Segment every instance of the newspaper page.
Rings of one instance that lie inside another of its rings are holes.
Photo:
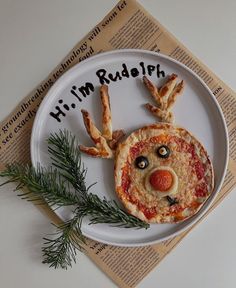
[[[0,125],[0,170],[6,164],[11,162],[30,163],[30,138],[33,121],[39,105],[49,89],[58,78],[70,68],[77,63],[91,56],[101,52],[115,49],[128,48],[139,48],[159,52],[167,55],[183,63],[200,76],[212,91],[219,103],[224,113],[229,131],[230,151],[230,159],[227,173],[223,187],[217,198],[208,213],[217,206],[220,201],[236,186],[236,94],[219,79],[172,35],[137,2],[134,0],[121,0],[107,16],[79,42],[63,60],[51,73],[48,77],[33,90]],[[134,248],[116,247],[101,243],[88,239],[87,246],[87,255],[120,287],[129,288],[134,287],[166,256],[189,231],[189,230],[176,237],[156,245],[151,246]],[[54,223],[59,223],[60,219],[46,206],[40,207]]]

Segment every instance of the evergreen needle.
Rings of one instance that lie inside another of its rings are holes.
[[[0,173],[0,177],[8,177],[9,179],[4,183],[1,186],[11,182],[17,183],[16,191],[26,187],[27,191],[21,192],[18,196],[30,201],[35,201],[38,205],[46,201],[48,205],[54,209],[65,206],[75,206],[73,213],[73,217],[68,221],[61,225],[57,226],[57,231],[53,238],[44,238],[45,241],[42,250],[44,259],[42,263],[47,263],[50,267],[68,269],[66,268],[76,261],[76,250],[84,250],[85,239],[81,231],[81,224],[84,217],[88,217],[89,224],[107,223],[117,227],[130,228],[149,228],[149,224],[123,211],[114,200],[101,199],[95,194],[88,192],[92,185],[87,187],[85,180],[87,171],[82,162],[79,147],[75,137],[69,132],[65,130],[51,135],[48,140],[48,151],[52,161],[52,166],[48,169],[43,168],[39,165],[35,168],[18,164],[14,164],[8,165],[4,171]]]
[[[78,204],[78,194],[70,192],[69,185],[58,172],[56,169],[45,169],[39,166],[39,164],[36,168],[29,166],[23,166],[19,164],[10,164],[12,165],[7,165],[5,170],[0,173],[0,176],[11,178],[2,184],[0,186],[2,186],[10,182],[16,182],[17,184],[15,191],[19,190],[25,187],[27,190],[26,192],[22,192],[18,195],[24,199],[36,202],[36,204],[42,204],[46,201],[48,205],[52,207],[52,208]]]
[[[42,249],[44,260],[42,261],[50,266],[48,267],[54,267],[55,269],[60,267],[64,269],[68,269],[68,266],[72,267],[72,262],[76,263],[76,250],[84,251],[83,244],[85,244],[85,240],[80,229],[82,219],[79,213],[74,212],[74,217],[70,220],[62,224],[63,225],[56,226],[57,230],[55,234],[53,234],[57,237],[47,238],[42,238],[45,240],[44,245]]]

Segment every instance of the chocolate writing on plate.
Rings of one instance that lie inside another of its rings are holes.
[[[129,68],[126,63],[122,63],[120,71],[110,72],[103,68],[96,71],[95,74],[101,86],[104,84],[109,85],[110,83],[120,81],[125,78],[134,78],[146,75],[152,76],[154,75],[158,78],[165,77],[165,72],[161,69],[160,64],[152,65],[148,64],[147,66],[144,62],[139,62],[137,66]],[[81,103],[88,96],[95,91],[95,87],[93,83],[89,82],[85,82],[83,85],[79,86],[73,85],[71,88],[69,93],[73,96],[74,100],[71,104],[65,103],[63,99],[59,99],[56,105],[50,113],[49,112],[50,116],[54,118],[57,122],[61,122],[61,119],[66,116],[66,113],[72,109],[75,109],[79,103]]]

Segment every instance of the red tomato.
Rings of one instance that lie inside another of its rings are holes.
[[[151,175],[149,179],[149,181],[152,187],[156,190],[162,191],[164,192],[170,189],[171,185],[172,187],[173,179],[172,174],[167,170],[155,170]]]

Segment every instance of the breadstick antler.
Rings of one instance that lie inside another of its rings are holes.
[[[102,107],[102,121],[103,131],[101,132],[99,131],[93,122],[90,115],[88,111],[82,109],[81,112],[83,116],[84,125],[85,125],[87,132],[94,143],[96,147],[87,147],[80,144],[80,150],[87,154],[91,156],[105,158],[113,158],[116,147],[120,139],[124,136],[124,132],[121,130],[119,130],[112,132],[112,128],[111,113],[109,97],[108,90],[108,86],[103,84],[100,88],[100,92]]]
[[[163,122],[167,122],[172,123],[174,119],[173,114],[171,110],[176,100],[178,95],[182,94],[184,88],[184,84],[183,79],[181,82],[177,83],[177,76],[176,74],[172,74],[169,78],[165,84],[158,89],[146,76],[143,77],[143,81],[145,85],[149,91],[151,95],[157,104],[157,106],[148,103],[144,105],[153,115],[157,117]]]

